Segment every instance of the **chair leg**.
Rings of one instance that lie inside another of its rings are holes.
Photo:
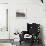
[[[31,44],[30,46],[33,46],[34,42],[32,39]]]
[[[21,46],[21,42],[20,40],[20,44]]]

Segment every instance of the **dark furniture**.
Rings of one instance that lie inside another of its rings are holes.
[[[22,34],[18,35],[20,36],[20,45],[22,41],[29,42],[31,43],[31,46],[34,44],[32,43],[38,43],[39,44],[40,39],[39,38],[40,28],[40,24],[33,23],[31,24],[27,23],[27,31],[22,31]],[[31,38],[26,38],[25,40],[24,35],[27,34],[28,34],[32,36]]]
[[[40,1],[43,3],[43,0]]]

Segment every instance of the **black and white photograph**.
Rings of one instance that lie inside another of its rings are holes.
[[[46,46],[46,0],[0,0],[0,46]]]

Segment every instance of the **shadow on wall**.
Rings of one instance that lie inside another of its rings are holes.
[[[40,38],[42,41],[42,45],[45,46],[44,43],[43,31],[43,27],[44,26],[40,25]]]

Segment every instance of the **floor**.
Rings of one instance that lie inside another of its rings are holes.
[[[13,46],[9,43],[0,43],[0,46]]]
[[[20,44],[20,42],[16,42],[12,45],[11,43],[5,43],[7,42],[3,43],[5,42],[1,43],[0,42],[0,46],[27,46],[31,46],[31,43],[27,41],[23,41],[22,40],[21,45]],[[32,45],[35,46],[43,46],[40,44],[41,45],[36,44]]]
[[[23,41],[21,45],[18,46],[32,46],[30,44],[24,42]],[[37,44],[36,45],[34,44],[33,46],[44,46],[40,44],[41,45]]]
[[[10,43],[0,43],[0,46],[15,46],[17,45],[13,45]],[[24,42],[23,41],[21,45],[20,44],[16,46],[31,46],[30,44]],[[32,45],[35,46],[43,46],[41,45]]]

